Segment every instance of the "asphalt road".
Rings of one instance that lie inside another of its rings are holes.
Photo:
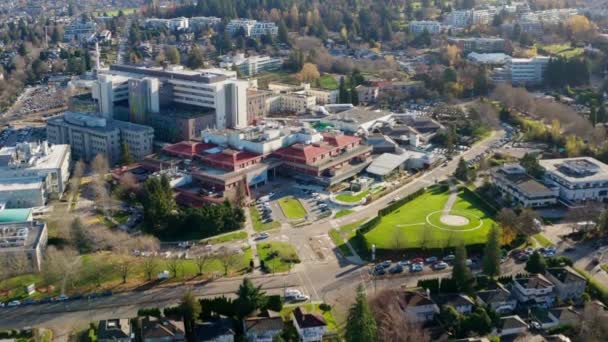
[[[403,285],[415,285],[419,279],[429,277],[429,273],[434,276],[449,274],[451,271],[437,272],[427,271],[413,275],[406,274],[395,277],[388,277],[375,281],[369,277],[368,267],[364,265],[354,265],[338,255],[327,237],[327,233],[331,228],[358,221],[362,219],[372,217],[392,199],[398,196],[402,197],[446,178],[454,172],[459,158],[455,158],[447,166],[434,169],[415,180],[356,212],[336,220],[325,219],[303,228],[283,228],[271,238],[288,241],[296,247],[302,260],[291,273],[283,275],[254,276],[253,281],[270,294],[282,294],[284,287],[296,287],[302,289],[311,296],[311,300],[322,300],[330,303],[337,309],[339,322],[343,317],[339,317],[352,302],[357,285],[363,284],[368,292],[372,289],[378,289]],[[158,287],[150,290],[121,293],[110,297],[30,306],[0,309],[0,329],[13,329],[28,326],[42,326],[54,329],[57,340],[61,340],[75,327],[85,327],[89,322],[115,317],[127,317],[134,316],[139,308],[168,306],[177,302],[189,288],[198,296],[233,295],[243,278],[218,279],[204,284],[182,284]],[[504,131],[496,131],[488,138],[472,147],[461,156],[466,160],[471,159],[487,150],[490,145],[504,136]]]

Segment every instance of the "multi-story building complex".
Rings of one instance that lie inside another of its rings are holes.
[[[195,112],[190,112],[181,108],[177,110],[167,112],[165,111],[151,114],[148,121],[148,125],[154,129],[154,140],[173,143],[183,141],[195,140],[200,138],[200,132],[207,128],[215,126],[215,117],[213,113]]]
[[[43,254],[47,244],[48,238],[46,223],[32,220],[32,209],[2,209],[0,212],[0,267],[10,273],[11,266],[18,265],[23,265],[22,269],[14,272],[21,273],[39,272],[42,266]]]
[[[471,24],[474,26],[486,26],[491,24],[496,13],[496,9],[481,9],[479,10],[473,10],[471,14]]]
[[[181,67],[157,68],[150,68],[121,65],[112,65],[109,70],[100,72],[93,90],[93,97],[98,101],[100,111],[104,117],[110,119],[114,117],[114,108],[117,103],[129,102],[129,107],[136,106],[131,112],[136,113],[138,118],[144,117],[147,110],[153,112],[157,103],[169,106],[173,103],[215,110],[215,127],[220,128],[244,128],[247,124],[247,112],[246,91],[249,85],[248,81],[239,81],[236,77],[236,72],[220,69],[186,70]],[[154,82],[150,81],[140,86],[129,88],[129,81],[134,79],[156,79],[158,83],[158,92]],[[146,110],[136,107],[141,103],[145,104]],[[149,96],[151,99],[141,99],[142,96]],[[129,92],[136,92],[131,98]],[[137,100],[134,104],[128,101]]]
[[[219,66],[226,69],[238,68],[241,75],[248,76],[252,76],[264,72],[280,69],[284,61],[280,58],[273,58],[269,56],[254,56],[246,57],[241,53],[234,56],[224,56]]]
[[[160,29],[164,28],[168,29],[172,31],[181,31],[189,29],[190,19],[183,17],[178,17],[176,18],[167,19],[149,18],[143,23],[144,27],[154,29]]]
[[[374,103],[377,101],[379,94],[379,87],[377,86],[359,85],[354,89],[356,89],[358,97],[360,103],[365,104],[369,104]]]
[[[95,34],[96,30],[96,22],[84,22],[77,20],[68,25],[64,29],[64,40],[67,42],[76,40],[79,41],[83,41]]]
[[[74,112],[65,112],[64,114],[49,119],[47,123],[47,137],[52,144],[69,144],[74,158],[89,161],[99,154],[104,155],[112,165],[120,161],[122,144],[126,145],[132,158],[136,160],[140,160],[152,153],[154,131],[151,127],[122,121],[102,118]]]
[[[259,22],[255,20],[249,19],[232,19],[228,24],[225,29],[229,34],[234,35],[241,31],[244,32],[245,36],[248,37],[258,38],[264,35],[271,36],[276,36],[278,33],[278,28],[275,23],[269,22]]]
[[[600,201],[605,201],[608,197],[608,165],[590,157],[580,157],[578,158],[571,158],[540,160],[539,165],[545,169],[544,179],[545,183],[558,188],[560,199],[570,202],[581,202],[589,200]]]
[[[294,85],[278,83],[268,83],[268,89],[276,94],[288,94],[290,93],[316,97],[315,98],[315,104],[319,105],[334,104],[337,102],[338,90],[329,90],[325,89],[311,88],[310,83],[302,83],[299,85]]]
[[[276,96],[272,91],[256,89],[248,89],[247,94],[247,120],[249,125],[250,125],[262,119],[269,113],[270,109],[270,99]]]
[[[409,23],[409,30],[411,34],[417,35],[422,33],[426,31],[430,34],[438,34],[441,32],[442,26],[440,22],[434,21],[413,21]]]
[[[472,22],[472,11],[468,10],[457,10],[451,12],[446,15],[445,20],[445,24],[452,27],[461,28],[465,28],[470,26]]]
[[[505,40],[502,38],[462,38],[450,37],[447,41],[451,44],[457,45],[464,53],[474,52],[481,53],[492,53],[505,52]]]
[[[269,113],[303,113],[310,109],[316,105],[316,98],[313,96],[309,96],[304,94],[296,93],[287,93],[283,94],[280,94],[269,99],[268,106],[269,104]]]
[[[512,291],[519,303],[525,303],[536,306],[547,307],[551,307],[555,301],[554,284],[548,280],[544,275],[536,274],[526,278],[515,278],[512,282]]]
[[[512,58],[510,63],[508,64],[511,72],[511,82],[514,84],[539,84],[543,82],[545,70],[550,58],[545,56],[538,56],[530,58]]]
[[[141,79],[134,78],[128,80],[129,110],[129,121],[134,123],[145,124],[148,122],[148,115],[152,113],[158,113],[160,109],[159,98],[159,92],[160,86],[158,78],[145,77]]]
[[[518,164],[505,164],[492,172],[493,183],[499,190],[502,194],[504,198],[510,198],[516,203],[524,207],[541,207],[550,206],[556,204],[559,193],[558,188],[549,188],[540,182],[529,176],[524,168]]]
[[[217,17],[193,17],[189,19],[189,27],[194,30],[199,30],[209,28],[216,28],[220,23],[221,25],[221,19]]]
[[[60,198],[65,190],[69,177],[69,168],[71,157],[69,146],[60,144],[49,146],[46,141],[40,143],[20,143],[13,147],[5,147],[0,150],[0,191],[2,200],[8,208],[20,208],[44,205],[44,201],[48,197]]]

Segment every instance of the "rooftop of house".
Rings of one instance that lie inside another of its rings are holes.
[[[205,321],[201,323],[197,323],[195,327],[195,331],[197,336],[203,336],[209,340],[213,340],[223,336],[235,336],[234,323],[232,319],[226,318],[220,318],[215,320]]]
[[[159,318],[147,316],[140,319],[139,323],[141,331],[141,335],[143,339],[157,338],[161,338],[184,337],[184,327],[183,322],[179,321],[174,321],[164,318]]]
[[[406,306],[421,306],[434,305],[436,304],[429,295],[421,291],[415,291],[417,290],[411,291],[409,290],[404,292],[404,298]]]
[[[109,319],[107,320],[101,320],[99,323],[97,336],[99,340],[114,340],[132,338],[131,327],[129,319]]]
[[[463,294],[445,294],[443,295],[438,295],[433,297],[437,303],[441,303],[441,305],[449,305],[455,307],[470,305],[472,306],[476,303],[468,296]]]
[[[581,318],[581,313],[575,310],[571,307],[562,307],[558,308],[554,308],[550,310],[550,314],[558,320],[563,321],[573,320],[577,320]]]
[[[479,297],[484,303],[500,302],[508,300],[511,296],[511,292],[504,287],[503,285],[499,284],[496,289],[486,290],[476,292],[477,297]]]
[[[244,319],[244,325],[246,331],[255,331],[261,333],[266,331],[281,330],[283,329],[283,320],[279,313],[269,310],[265,310],[253,315],[248,317]]]
[[[521,286],[526,289],[535,289],[550,288],[555,285],[548,280],[542,275],[538,274],[531,276],[527,278],[517,278],[513,280]]]
[[[293,312],[293,316],[297,323],[300,328],[309,328],[326,326],[327,324],[325,320],[321,315],[313,313],[308,312],[300,307],[297,307]]]
[[[500,318],[500,326],[501,324],[503,330],[510,329],[523,328],[527,328],[528,326],[526,322],[520,317],[517,315],[512,315],[510,316],[504,316]]]
[[[582,281],[586,282],[586,278],[581,275],[569,266],[564,267],[548,268],[547,271],[549,274],[563,283],[579,282]]]

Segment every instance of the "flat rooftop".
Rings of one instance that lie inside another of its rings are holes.
[[[384,111],[374,111],[357,107],[338,113],[339,114],[334,114],[321,121],[330,121],[328,122],[337,121],[348,122],[358,124],[360,124],[380,119],[387,116],[392,115],[392,113]]]
[[[608,165],[605,164],[594,158],[588,157],[580,157],[576,158],[572,158],[550,159],[540,160],[539,163],[546,171],[564,179],[569,182],[575,183],[579,182],[600,181],[608,181]]]
[[[518,188],[525,193],[532,195],[542,195],[553,194],[553,191],[543,184],[537,181],[530,176],[524,173],[508,173],[497,171],[502,177],[514,185]]]
[[[0,253],[7,252],[13,252],[23,250],[34,249],[38,244],[42,235],[46,228],[46,223],[38,221],[34,221],[32,222],[0,223]]]

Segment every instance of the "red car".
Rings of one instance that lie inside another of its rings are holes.
[[[420,257],[419,257],[412,259],[411,262],[414,263],[423,263],[424,261],[424,259]]]

